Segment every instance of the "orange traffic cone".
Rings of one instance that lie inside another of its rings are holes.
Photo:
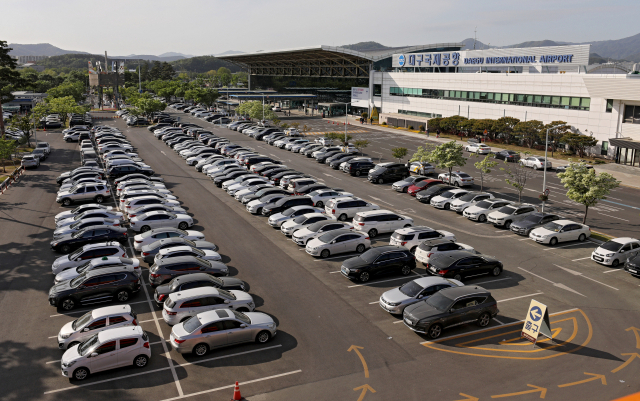
[[[44,125],[44,130],[46,133],[46,125]]]
[[[236,381],[235,386],[234,392],[233,396],[232,401],[237,401],[242,400],[242,396],[241,395],[238,381]]]

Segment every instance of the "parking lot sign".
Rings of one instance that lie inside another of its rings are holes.
[[[521,334],[521,336],[530,341],[535,345],[540,334],[552,340],[552,334],[550,328],[549,316],[547,306],[532,299],[530,304]]]

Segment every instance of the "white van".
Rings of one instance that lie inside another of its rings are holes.
[[[364,201],[364,200],[354,197],[341,197],[339,198],[335,198],[328,201],[325,206],[325,213],[333,219],[341,221],[345,221],[350,218],[352,218],[358,213],[368,211],[381,209],[378,205]]]
[[[374,210],[370,211],[362,212],[357,213],[353,219],[353,225],[355,230],[368,234],[371,239],[382,233],[393,232],[398,229],[407,228],[413,226],[413,219],[388,210]]]

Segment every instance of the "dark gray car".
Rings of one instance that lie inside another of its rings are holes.
[[[229,277],[216,277],[210,274],[204,273],[193,273],[179,276],[173,279],[168,284],[159,285],[155,290],[154,299],[157,305],[161,307],[168,295],[179,291],[203,287],[212,287],[227,290],[234,290],[247,291],[248,287],[246,283],[240,279]]]
[[[198,272],[205,273],[215,276],[228,276],[229,272],[228,267],[222,262],[209,261],[193,256],[182,256],[180,257],[170,258],[158,260],[155,264],[150,267],[149,272],[149,280],[151,285],[155,287],[168,282],[174,278],[179,276]]]
[[[537,212],[531,214],[524,219],[511,224],[510,229],[514,233],[528,237],[530,232],[535,228],[540,227],[550,222],[561,219],[558,215]]]
[[[189,246],[203,250],[211,250],[217,253],[218,247],[214,244],[207,241],[193,241],[183,238],[176,237],[172,238],[168,238],[156,241],[150,244],[143,246],[141,250],[141,255],[144,261],[150,265],[154,263],[155,255],[162,249],[178,246]]]

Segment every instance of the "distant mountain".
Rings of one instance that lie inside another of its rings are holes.
[[[474,48],[474,39],[472,38],[468,38],[460,42],[464,44],[464,46],[461,50],[473,50]],[[478,50],[488,48],[488,45],[485,44],[477,40],[475,40],[475,49]]]
[[[356,51],[367,51],[384,50],[389,49],[392,47],[385,46],[377,42],[371,41],[367,42],[361,42],[353,44],[340,46],[340,47]]]
[[[127,56],[109,56],[110,59],[112,57],[120,59],[139,59],[151,61],[169,62],[179,60],[187,58],[183,56],[172,56],[164,57],[152,55],[129,55]]]
[[[158,55],[158,57],[178,57],[187,58],[196,57],[193,55],[191,55],[174,52],[168,52]]]
[[[242,51],[228,50],[226,52],[220,53],[214,56],[221,56],[228,55],[239,54],[246,53]]]
[[[7,46],[13,49],[10,53],[10,55],[15,56],[54,56],[66,54],[90,54],[85,52],[70,50],[64,50],[48,43],[32,44],[16,44],[14,43]]]
[[[507,46],[505,48],[518,48],[537,47],[560,46],[572,44],[567,42],[558,42],[550,40],[543,40],[539,41],[529,41],[513,45]]]
[[[640,34],[636,34],[636,35],[616,40],[612,40],[589,42],[586,43],[591,43],[591,52],[597,53],[603,57],[607,57],[619,59],[623,59],[632,58],[629,56],[637,56],[640,52]]]

